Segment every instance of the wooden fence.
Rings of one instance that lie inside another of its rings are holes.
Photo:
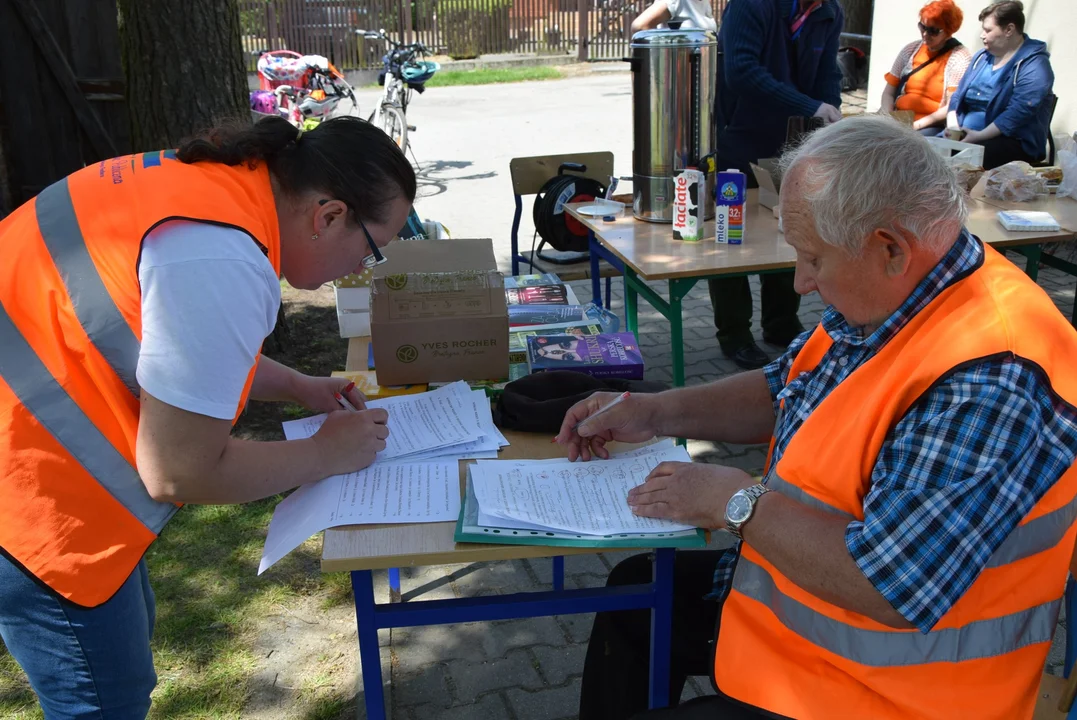
[[[239,0],[244,44],[252,71],[259,52],[284,49],[326,56],[341,69],[365,69],[379,67],[385,51],[384,42],[364,40],[354,30],[384,30],[393,39],[402,43],[421,42],[435,53],[464,59],[486,54],[515,53],[569,55],[582,61],[620,58],[627,54],[630,23],[652,0]],[[728,0],[711,0],[717,18]]]

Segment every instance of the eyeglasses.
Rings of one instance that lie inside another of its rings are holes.
[[[364,257],[361,264],[367,269],[371,269],[387,261],[382,254],[362,220],[356,217],[365,235],[372,254]]]
[[[921,22],[918,22],[918,27],[920,32],[927,35],[931,37],[935,37],[939,35],[943,32],[943,28],[928,26]]]

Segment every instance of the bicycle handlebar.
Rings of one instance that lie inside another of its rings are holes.
[[[372,31],[368,30],[356,29],[354,33],[368,39],[374,40],[376,39],[386,41],[394,51],[411,50],[426,53],[431,53],[430,49],[420,42],[412,43],[405,45],[398,42],[386,34],[384,30]]]

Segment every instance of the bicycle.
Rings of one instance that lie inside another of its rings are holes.
[[[378,108],[370,114],[367,121],[374,122],[375,113],[379,116],[377,123],[406,155],[409,148],[408,133],[417,129],[407,124],[406,113],[414,92],[423,93],[426,83],[441,67],[435,62],[426,60],[429,49],[421,43],[402,44],[395,41],[383,31],[355,30],[356,34],[366,39],[385,41],[390,51],[383,56],[383,68],[379,75],[379,82],[384,88]]]

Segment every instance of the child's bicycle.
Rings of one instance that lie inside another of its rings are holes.
[[[292,51],[282,50],[262,53],[257,61],[260,89],[250,93],[251,111],[258,115],[280,115],[299,128],[309,127],[337,114],[340,101],[346,99],[352,104],[349,110],[357,107],[353,89],[341,72],[324,57],[311,55],[304,56]]]
[[[357,34],[366,39],[385,41],[390,51],[383,57],[383,68],[379,74],[379,82],[384,89],[378,108],[370,114],[368,121],[375,122],[375,113],[378,117],[376,122],[406,154],[409,148],[408,133],[415,130],[415,126],[408,126],[406,112],[414,92],[423,93],[427,81],[441,68],[436,62],[425,60],[425,56],[430,52],[422,43],[402,44],[396,42],[383,31],[356,30]]]

